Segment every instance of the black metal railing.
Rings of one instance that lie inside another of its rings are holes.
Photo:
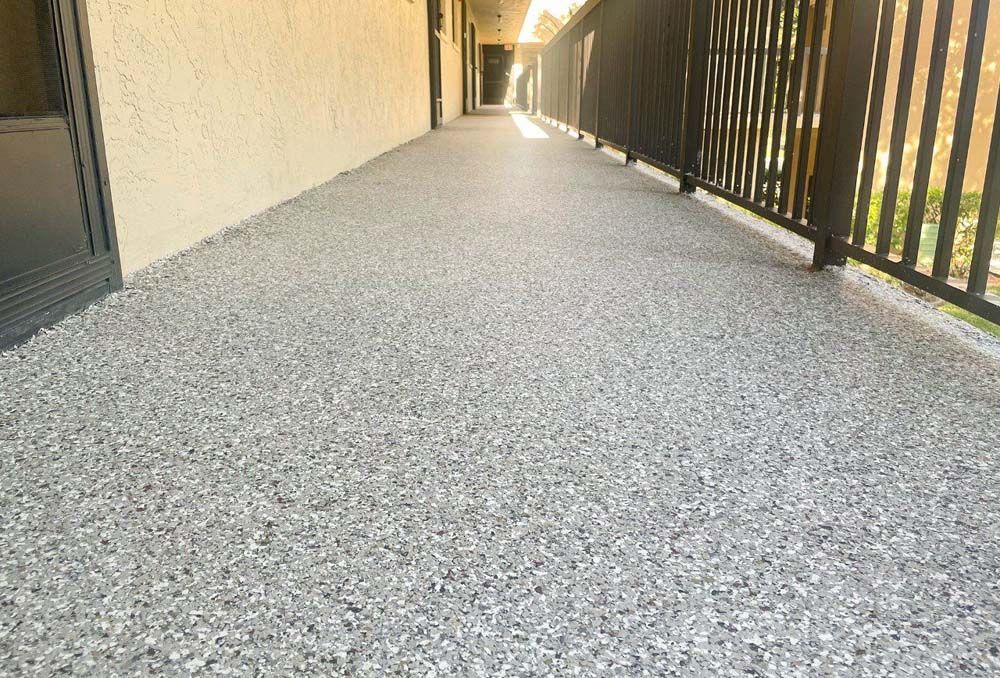
[[[935,0],[927,12],[923,0],[590,0],[545,48],[540,59],[540,114],[554,123],[625,153],[626,162],[640,160],[677,177],[684,192],[701,188],[814,241],[816,267],[852,258],[992,321],[1000,322],[997,222],[1000,211],[1000,126],[993,123],[1000,101],[983,101],[983,93],[1000,90],[996,70],[984,58],[991,0]],[[990,150],[969,173],[972,132],[984,130]],[[921,35],[932,34],[930,49],[921,49]],[[914,112],[920,112],[919,135],[914,135]],[[933,27],[921,25],[933,14]]]

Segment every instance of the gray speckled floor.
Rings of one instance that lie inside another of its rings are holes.
[[[547,127],[549,140],[524,140],[507,116],[476,116],[458,121],[135,277],[128,290],[0,359],[0,673],[11,674],[253,673],[695,675],[985,675],[1000,671],[1000,362],[941,328],[931,316],[888,302],[841,272],[808,274],[805,261],[743,225]]]

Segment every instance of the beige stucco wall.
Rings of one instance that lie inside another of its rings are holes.
[[[126,274],[322,182],[428,130],[429,100],[426,3],[409,0],[219,0],[207,4],[204,0],[87,0],[101,109],[123,267]]]
[[[477,32],[477,44],[471,47],[470,64],[463,63],[462,42],[468,40],[470,27],[479,24],[471,3],[465,0],[466,22],[462,24],[462,0],[440,0],[440,7],[444,16],[441,23],[443,30],[438,32],[441,56],[441,73],[443,124],[463,115],[463,105],[470,109],[478,106],[478,92],[475,103],[472,99],[473,91],[471,79],[479,76],[471,64],[471,60],[477,59],[481,41]],[[463,78],[468,78],[468,91],[463,89]],[[463,101],[465,94],[468,98]]]
[[[468,77],[467,105],[470,110],[477,108],[481,105],[481,82],[479,82],[481,65],[482,33],[480,29],[480,20],[473,10],[471,1],[468,8],[468,22],[465,30],[470,33],[475,26],[475,44],[470,44],[471,52],[467,66]]]
[[[446,123],[462,115],[463,111],[463,66],[461,50],[461,44],[454,44],[451,39],[447,37],[441,40],[441,65],[443,121]]]

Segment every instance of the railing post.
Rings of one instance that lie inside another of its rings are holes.
[[[632,46],[629,79],[629,98],[627,108],[625,154],[626,165],[632,162],[631,153],[632,147],[633,116],[636,111],[635,99],[638,89],[636,85],[637,71],[638,37],[638,17],[642,0],[632,0],[633,11],[631,36]]]
[[[836,251],[834,239],[845,240],[850,234],[861,152],[867,116],[867,108],[879,15],[879,4],[870,0],[839,0],[834,3],[825,90],[822,109],[812,204],[812,220],[817,229],[813,266],[816,270],[828,265],[844,265],[845,257]]]
[[[599,9],[600,13],[600,17],[597,31],[595,34],[595,44],[597,47],[597,73],[595,87],[595,119],[594,127],[595,149],[601,147],[600,138],[600,114],[601,86],[605,23],[604,19],[605,11],[605,2],[601,2]]]
[[[680,190],[684,193],[693,193],[696,189],[689,181],[689,177],[700,174],[706,89],[705,77],[709,55],[706,48],[711,15],[711,2],[704,0],[689,0],[688,16],[689,20],[687,60],[685,71],[685,92],[681,131],[682,135],[680,161]]]
[[[583,29],[583,22],[578,23],[578,42],[580,50],[579,75],[578,98],[577,121],[577,136],[578,140],[584,139],[584,135],[582,129],[583,103],[583,99],[585,79],[584,66],[585,58],[585,42],[586,36]]]

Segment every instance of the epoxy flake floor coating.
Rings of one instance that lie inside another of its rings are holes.
[[[990,675],[1000,668],[1000,362],[934,322],[929,312],[891,303],[844,272],[808,273],[805,260],[725,215],[544,126],[549,139],[525,139],[508,115],[467,116],[133,278],[127,290],[0,358],[0,674],[207,674],[638,675]]]

